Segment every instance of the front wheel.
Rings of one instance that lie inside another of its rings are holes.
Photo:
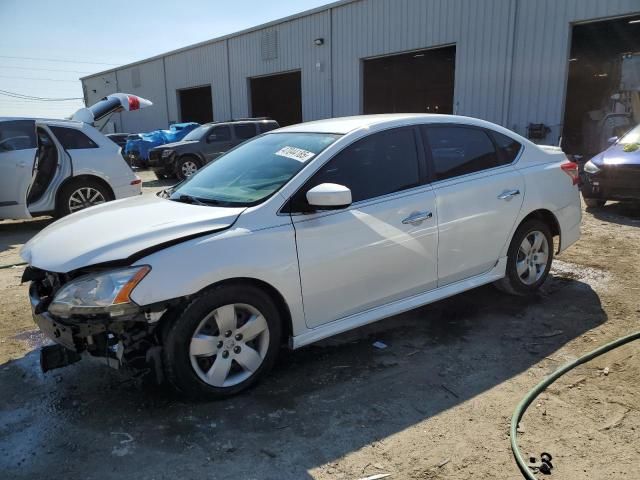
[[[495,283],[498,288],[510,294],[517,295],[525,295],[533,293],[539,289],[546,279],[550,270],[553,258],[553,238],[547,224],[539,220],[531,220],[522,224],[516,231],[509,247],[505,277]]]
[[[584,197],[583,195],[583,198],[588,209],[589,208],[602,208],[606,204],[606,200],[598,198],[588,197]]]
[[[281,337],[281,320],[276,305],[264,291],[250,285],[233,285],[217,287],[202,294],[189,304],[181,315],[168,330],[164,340],[164,367],[168,379],[175,388],[189,397],[214,399],[223,398],[236,394],[251,386],[272,367],[279,349]]]
[[[189,156],[184,156],[177,160],[175,170],[177,178],[182,181],[196,173],[200,167],[200,163],[195,157]]]

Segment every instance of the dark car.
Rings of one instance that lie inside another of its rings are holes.
[[[582,192],[586,205],[591,208],[604,206],[607,200],[625,201],[630,200],[640,200],[640,124],[618,140],[613,138],[614,143],[606,150],[585,163],[582,178]]]
[[[149,165],[153,170],[158,178],[176,177],[182,180],[192,175],[200,168],[229,150],[249,139],[266,132],[279,128],[278,124],[275,120],[260,118],[258,119],[245,119],[205,124],[192,131],[181,141],[160,146],[152,149],[149,155]]]

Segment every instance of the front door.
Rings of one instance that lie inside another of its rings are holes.
[[[435,179],[433,186],[436,197],[439,224],[438,267],[439,286],[450,284],[488,271],[494,267],[504,246],[509,240],[522,205],[525,192],[524,180],[520,173],[511,165],[521,147],[518,143],[501,134],[474,127],[449,125],[426,127],[428,154]]]
[[[292,220],[295,228],[306,324],[311,328],[435,288],[437,281],[437,223],[434,192],[430,186],[424,184],[424,158],[418,147],[417,129],[411,127],[390,130],[370,135],[346,148],[321,168],[292,199]],[[306,191],[322,183],[334,183],[350,187],[354,203],[348,208],[338,211],[320,211],[304,214]]]
[[[229,125],[219,125],[211,128],[206,135],[203,150],[206,162],[210,162],[232,148],[233,144],[231,129]]]
[[[27,195],[31,184],[36,152],[35,122],[31,120],[13,120],[0,122],[0,218],[5,219],[30,218],[27,203]]]

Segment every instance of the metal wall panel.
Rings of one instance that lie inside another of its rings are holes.
[[[118,91],[125,93],[135,94],[152,101],[153,105],[142,110],[130,112],[124,112],[120,114],[122,130],[129,133],[138,133],[156,129],[166,129],[168,125],[166,93],[163,64],[162,58],[132,67],[117,70],[116,75]],[[138,74],[133,73],[134,68],[139,70],[140,87],[134,87],[134,80],[138,80]]]
[[[214,120],[220,121],[231,119],[229,95],[226,45],[226,41],[215,43],[195,48],[165,57],[165,63],[169,120],[175,122],[180,121],[177,90],[186,88],[210,85],[212,89],[212,96]]]
[[[335,116],[354,114],[362,112],[361,98],[362,84],[362,58],[372,57],[451,44],[456,44],[456,69],[454,103],[455,112],[464,115],[478,116],[493,121],[502,122],[504,106],[504,86],[506,82],[507,54],[510,36],[509,24],[511,0],[366,0],[333,8],[333,85],[334,89],[333,104]]]
[[[262,53],[263,31],[250,32],[228,40],[229,45],[232,98],[232,111],[234,119],[251,115],[249,88],[249,78],[297,70],[301,70],[302,94],[302,111],[303,121],[331,117],[331,77],[330,58],[331,54],[330,27],[330,16],[328,11],[292,20],[267,28],[277,32],[277,58],[264,61]],[[313,41],[318,38],[324,38],[324,45],[316,46]]]
[[[597,20],[640,12],[640,0],[539,0],[533,1],[517,0],[517,10],[511,86],[511,102],[507,121],[505,126],[526,136],[526,128],[529,123],[544,123],[551,127],[551,132],[543,142],[557,144],[564,119],[564,108],[572,23]]]
[[[132,89],[131,66],[116,70],[118,90],[141,94],[155,102],[154,108],[122,116],[122,128],[146,130],[167,126],[168,120],[178,121],[177,89],[212,84],[214,119],[221,120],[250,115],[249,78],[301,69],[303,116],[304,121],[329,117],[362,113],[362,59],[453,44],[457,49],[454,106],[456,114],[475,116],[499,123],[524,134],[528,123],[545,123],[553,128],[545,142],[556,143],[563,118],[571,24],[640,12],[640,0],[362,0],[334,5],[329,9],[289,19],[257,29],[196,46],[136,65],[141,71],[141,88]],[[88,100],[113,92],[113,71],[83,79]],[[276,54],[263,55],[265,37],[274,39]],[[315,38],[324,38],[324,46],[313,45]]]

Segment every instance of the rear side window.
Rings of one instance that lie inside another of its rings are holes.
[[[265,133],[276,129],[279,128],[277,123],[273,122],[263,122],[258,124],[258,128],[260,133]]]
[[[502,158],[501,159],[504,163],[508,164],[513,162],[517,157],[522,147],[520,143],[509,137],[500,133],[492,131],[491,134],[493,137],[498,150]]]
[[[473,173],[492,168],[502,165],[492,142],[487,133],[481,129],[459,126],[436,126],[426,128],[429,147],[433,164],[435,180],[442,180]]]
[[[303,191],[305,192],[321,183],[334,183],[346,186],[351,189],[353,202],[365,200],[400,191],[416,186],[420,183],[419,162],[414,132],[413,128],[400,128],[371,135],[356,142],[339,153],[316,173]],[[298,200],[296,207],[300,204]]]
[[[4,152],[29,149],[35,148],[36,144],[35,125],[33,121],[27,120],[18,120],[12,121],[0,122],[0,153]]]
[[[54,135],[66,150],[83,149],[98,148],[98,145],[81,131],[75,129],[55,126],[49,126]]]
[[[222,126],[218,126],[213,128],[209,133],[207,137],[207,142],[214,142],[229,141],[231,138],[231,131],[229,125],[224,125]]]
[[[234,126],[236,138],[241,139],[248,139],[253,138],[256,134],[256,124],[237,124]]]

